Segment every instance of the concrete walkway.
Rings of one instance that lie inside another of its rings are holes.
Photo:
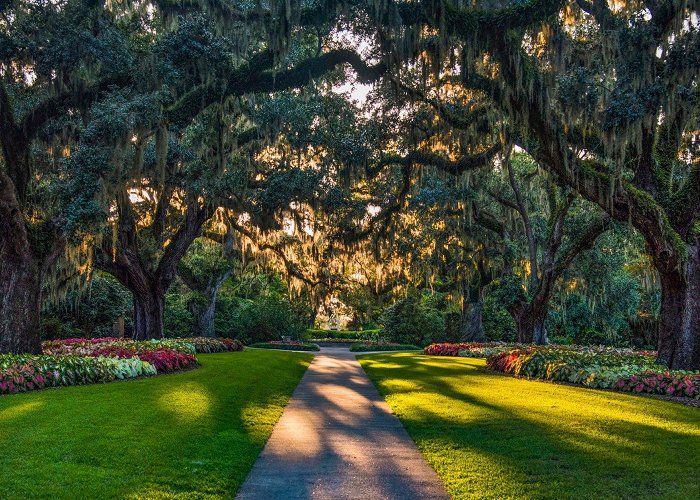
[[[405,430],[347,348],[322,348],[303,377],[266,445],[238,494],[238,499],[298,499],[313,498],[336,499],[445,499],[449,497],[435,472],[425,461]]]

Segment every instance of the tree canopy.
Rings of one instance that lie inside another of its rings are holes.
[[[437,308],[443,310],[447,334],[463,339],[486,339],[497,311],[509,315],[519,342],[547,342],[554,332],[567,331],[567,311],[610,302],[625,282],[639,292],[626,306],[616,309],[616,322],[595,319],[578,329],[627,330],[638,324],[640,312],[658,319],[658,361],[676,369],[700,369],[700,184],[699,117],[700,38],[697,2],[667,0],[385,1],[224,2],[216,0],[117,2],[8,0],[0,8],[0,352],[38,352],[42,305],[86,284],[96,268],[112,276],[132,294],[135,338],[163,337],[166,293],[178,279],[201,296],[196,329],[213,335],[216,297],[225,280],[254,260],[286,275],[292,295],[304,296],[313,311],[336,296],[359,305],[363,321],[380,321],[367,299],[379,309],[423,309],[433,325]],[[440,295],[439,306],[414,294],[423,288]],[[585,268],[585,261],[610,269],[605,279]],[[362,100],[346,89],[366,85]]]

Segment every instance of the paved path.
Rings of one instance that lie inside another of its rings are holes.
[[[315,357],[296,390],[266,445],[238,494],[238,499],[292,499],[313,498],[336,499],[445,499],[449,498],[435,472],[425,461],[405,430],[347,348],[324,348]]]

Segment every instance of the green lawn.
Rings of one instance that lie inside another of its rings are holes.
[[[203,367],[187,372],[124,382],[49,390],[0,398],[0,497],[5,498],[215,498],[231,498],[245,478],[312,357],[306,354],[265,351],[241,352],[198,355]]]
[[[484,371],[485,361],[480,359],[437,357],[404,353],[366,356],[359,361],[455,498],[700,498],[700,410],[674,403],[629,395],[513,378]]]

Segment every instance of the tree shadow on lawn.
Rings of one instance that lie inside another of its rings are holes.
[[[0,440],[3,452],[0,456],[0,491],[11,492],[14,497],[94,498],[99,497],[163,497],[181,494],[192,494],[230,497],[244,479],[298,381],[306,369],[310,356],[285,353],[242,353],[201,354],[202,367],[191,371],[124,382],[63,388],[0,398],[0,424],[4,427]],[[12,410],[33,404],[27,412]],[[244,412],[251,405],[258,410]],[[2,422],[3,415],[9,415],[7,422]]]
[[[366,358],[364,367],[454,496],[521,497],[551,498],[574,497],[657,497],[698,498],[697,474],[700,469],[700,411],[668,402],[602,391],[515,379],[481,371],[482,360],[404,356],[385,358],[390,367],[385,366],[383,358]],[[405,380],[415,381],[418,387],[405,384]]]

